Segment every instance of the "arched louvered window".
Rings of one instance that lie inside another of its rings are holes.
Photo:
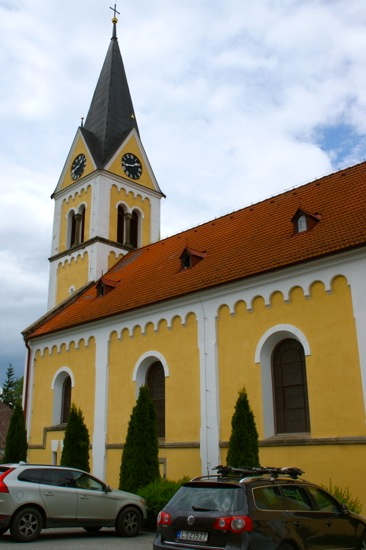
[[[146,382],[149,389],[150,396],[155,406],[157,417],[157,429],[159,438],[165,438],[165,376],[164,369],[160,361],[155,361],[150,367],[147,373],[147,378]]]
[[[121,244],[124,244],[125,238],[125,213],[124,209],[122,205],[118,205],[117,216],[117,242]]]
[[[85,241],[85,208],[86,207],[82,206],[79,212],[75,213],[73,210],[69,212],[68,219],[68,233],[69,247],[76,246]]]
[[[83,243],[85,239],[85,207],[82,207],[82,208],[79,215],[80,215],[79,238],[79,243]]]
[[[286,339],[279,343],[274,350],[272,358],[272,373],[274,397],[275,427],[277,434],[310,432],[310,425],[306,370],[305,356],[303,347],[296,339]]]
[[[139,222],[139,217],[137,212],[133,211],[130,221],[130,242],[132,247],[137,248],[138,246],[138,234],[139,226],[138,228]]]
[[[63,383],[62,390],[61,413],[61,423],[66,423],[68,419],[70,413],[71,407],[71,386],[72,388],[71,380],[70,376],[67,376],[64,381]]]

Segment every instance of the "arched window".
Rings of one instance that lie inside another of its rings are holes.
[[[71,247],[76,246],[84,241],[85,237],[85,208],[83,204],[78,213],[71,210],[68,215],[68,246]]]
[[[139,217],[137,212],[133,210],[132,215],[130,221],[130,241],[131,245],[134,249],[138,247],[138,233]]]
[[[117,242],[121,244],[124,244],[125,240],[125,213],[124,209],[122,205],[118,205],[117,218]]]
[[[146,383],[149,389],[150,396],[155,406],[157,417],[157,429],[159,438],[165,438],[165,375],[163,366],[160,361],[155,361],[150,367],[147,373]]]
[[[70,376],[67,376],[63,383],[62,389],[61,412],[61,423],[67,423],[71,408],[71,389],[72,385]]]
[[[310,432],[310,425],[306,370],[305,356],[303,347],[296,339],[285,339],[278,344],[273,351],[272,360],[272,375],[274,396],[275,429],[277,434]]]

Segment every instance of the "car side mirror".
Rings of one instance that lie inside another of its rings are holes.
[[[349,509],[347,505],[345,503],[341,503],[341,510],[342,512],[347,514],[349,513]]]
[[[109,485],[105,485],[104,488],[104,492],[107,493],[112,492],[112,490],[110,486]]]

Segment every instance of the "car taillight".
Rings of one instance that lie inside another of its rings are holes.
[[[168,512],[160,511],[157,518],[157,525],[169,525],[172,523],[171,516]]]
[[[231,531],[235,533],[240,533],[246,531],[252,531],[253,527],[253,523],[251,519],[247,516],[226,516],[224,517],[216,518],[213,528],[217,530],[227,531]]]
[[[0,476],[0,493],[9,493],[8,487],[7,486],[3,480],[14,468],[11,468],[1,475]]]

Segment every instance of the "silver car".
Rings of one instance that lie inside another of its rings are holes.
[[[100,480],[81,470],[59,466],[20,463],[18,464],[0,464],[0,537],[9,529],[13,538],[20,542],[30,542],[36,539],[43,528],[58,527],[82,527],[89,532],[96,532],[103,527],[113,527],[120,536],[132,537],[138,534],[147,516],[145,501],[137,495],[123,491],[113,490]]]

